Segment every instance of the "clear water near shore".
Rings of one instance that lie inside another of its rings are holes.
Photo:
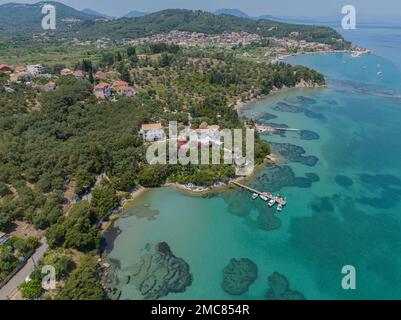
[[[288,278],[291,288],[300,291],[307,299],[370,299],[401,298],[401,124],[401,64],[392,58],[395,50],[401,50],[401,43],[393,43],[394,34],[387,41],[393,45],[387,55],[367,55],[356,59],[344,54],[294,57],[288,63],[307,65],[320,71],[329,78],[328,89],[295,89],[276,94],[270,98],[252,103],[242,110],[242,114],[266,123],[282,124],[316,133],[313,140],[305,140],[297,133],[287,133],[283,136],[264,136],[265,140],[279,144],[273,147],[291,155],[283,158],[283,166],[272,166],[260,169],[250,184],[258,189],[279,193],[287,197],[288,204],[282,213],[277,213],[260,200],[251,201],[249,193],[235,189],[219,192],[210,197],[194,197],[170,188],[157,189],[146,193],[136,200],[134,207],[114,224],[122,231],[114,241],[109,257],[120,264],[119,277],[130,274],[133,266],[142,254],[146,244],[166,241],[175,255],[182,258],[189,264],[194,283],[182,293],[169,294],[165,299],[266,299],[267,277],[276,270]],[[231,258],[249,258],[258,265],[259,276],[248,292],[238,297],[229,295],[221,289],[222,271]],[[357,290],[347,292],[341,288],[341,267],[347,264],[355,265],[357,272]],[[140,294],[133,285],[120,283],[121,299],[141,299]],[[318,157],[317,164],[312,164],[305,156]],[[292,146],[302,147],[306,153],[299,154],[300,149]],[[385,33],[380,41],[386,41]],[[284,151],[282,143],[287,143]]]

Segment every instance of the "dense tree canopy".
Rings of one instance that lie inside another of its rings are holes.
[[[97,271],[96,260],[91,256],[86,256],[82,258],[79,265],[71,274],[69,279],[67,283],[60,291],[57,298],[63,300],[98,300],[104,298],[104,291],[102,286],[99,280]]]

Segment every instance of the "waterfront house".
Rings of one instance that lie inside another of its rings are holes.
[[[165,134],[163,129],[161,123],[155,123],[151,124],[143,124],[141,129],[139,133],[142,136],[145,141],[157,141],[164,140],[165,138]]]
[[[109,84],[104,82],[102,82],[100,83],[94,87],[94,95],[99,99],[104,99],[111,96],[111,89]]]

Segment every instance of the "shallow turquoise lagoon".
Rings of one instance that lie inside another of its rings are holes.
[[[328,76],[329,86],[324,89],[297,89],[285,91],[249,105],[240,112],[244,115],[266,123],[283,125],[308,131],[303,135],[292,133],[262,137],[273,144],[273,150],[283,152],[281,165],[259,169],[250,184],[258,189],[279,193],[287,197],[288,204],[282,213],[277,213],[260,200],[251,201],[249,194],[237,189],[219,192],[209,197],[193,197],[169,188],[152,190],[137,200],[134,207],[114,224],[121,232],[109,248],[108,257],[121,266],[117,272],[119,277],[129,274],[148,243],[167,242],[174,254],[189,263],[194,282],[182,293],[169,294],[165,299],[266,299],[267,277],[275,271],[287,276],[292,289],[300,291],[307,299],[370,299],[401,298],[401,88],[400,63],[392,59],[393,51],[387,55],[368,55],[357,59],[345,54],[304,56],[289,59],[289,63],[311,66]],[[238,297],[229,295],[221,289],[222,271],[231,258],[249,258],[257,264],[259,270],[257,279],[248,292]],[[357,289],[345,291],[341,286],[341,267],[349,264],[355,266],[357,273]],[[132,284],[121,284],[122,299],[141,299],[140,294]]]

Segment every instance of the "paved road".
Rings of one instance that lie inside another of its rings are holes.
[[[0,289],[0,300],[7,300],[14,295],[18,288],[18,287],[34,269],[35,266],[33,260],[36,263],[41,259],[49,247],[45,241],[35,252],[27,262],[25,265],[4,287]]]

